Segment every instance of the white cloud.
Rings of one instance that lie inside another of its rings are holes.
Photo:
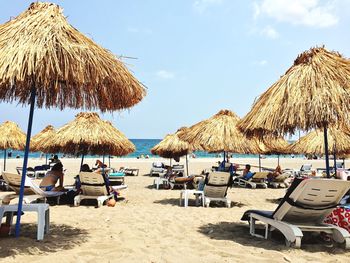
[[[261,61],[256,61],[253,63],[254,65],[263,66],[267,65],[268,61],[267,63],[267,60],[259,60]]]
[[[156,76],[161,79],[171,79],[175,78],[175,74],[172,72],[165,70],[160,70],[156,72]]]
[[[314,27],[329,27],[334,25],[338,23],[339,18],[334,14],[335,8],[335,1],[326,1],[312,0],[263,0],[254,3],[254,18],[264,15],[275,19],[280,22],[286,22],[297,25],[304,25]]]
[[[269,26],[269,25],[265,27],[260,31],[261,35],[265,36],[271,39],[277,39],[279,37],[279,33],[271,26]]]
[[[222,4],[223,0],[197,0],[193,3],[193,7],[197,12],[202,13],[203,13],[207,10],[206,9],[213,5],[218,5]]]

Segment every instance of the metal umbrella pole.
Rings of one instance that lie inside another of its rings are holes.
[[[328,145],[328,143],[327,128],[325,125],[324,130],[324,136],[325,152],[325,156],[326,166],[326,170],[327,178],[330,178],[329,163]]]
[[[188,157],[186,153],[186,168],[187,176],[189,176],[188,162]]]
[[[4,149],[4,164],[3,171],[7,170],[6,169],[6,149]]]
[[[24,194],[24,188],[27,171],[28,158],[29,156],[30,142],[32,127],[34,111],[35,99],[36,95],[36,91],[35,87],[32,87],[30,101],[30,109],[28,123],[25,150],[23,162],[23,167],[21,181],[19,195],[19,197],[17,215],[15,234],[16,237],[19,237],[20,231],[20,223],[22,211],[23,198]]]
[[[81,172],[82,168],[84,160],[84,154],[82,154],[81,162],[80,166],[80,170]]]
[[[259,172],[261,172],[261,155],[259,153]]]

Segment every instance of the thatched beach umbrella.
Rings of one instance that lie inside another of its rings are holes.
[[[325,151],[324,136],[324,130],[315,130],[302,137],[297,141],[291,145],[290,144],[289,150],[294,153],[311,154],[319,155],[323,155]],[[350,131],[340,129],[332,128],[328,128],[328,152],[332,152],[334,156],[334,166],[336,169],[336,155],[345,155],[350,154]]]
[[[99,155],[104,155],[109,154],[119,156],[123,156],[135,151],[135,147],[133,143],[129,141],[125,135],[114,127],[111,123],[101,120],[97,113],[91,113],[84,112],[77,114],[75,119],[57,130],[56,134],[42,144],[42,148],[47,152],[58,152],[70,154],[81,155],[82,157],[82,165],[84,156],[88,154]]]
[[[262,94],[254,104],[251,110],[242,120],[239,125],[242,131],[249,135],[256,134],[260,136],[267,134],[280,134],[293,133],[297,130],[309,130],[315,128],[324,129],[324,134],[327,174],[329,177],[329,165],[327,139],[327,128],[342,123],[347,126],[349,125],[350,103],[350,60],[343,58],[338,52],[331,52],[323,48],[313,48],[297,56],[293,66],[288,69],[286,73],[265,92]]]
[[[180,140],[181,139],[188,142],[197,150],[203,150],[212,153],[224,152],[224,161],[226,152],[241,153],[251,153],[257,151],[258,147],[255,141],[249,139],[237,128],[237,124],[240,119],[236,114],[229,110],[221,110],[209,119],[202,121],[188,128],[187,131],[179,133]]]
[[[277,155],[278,163],[277,165],[279,165],[279,158],[280,154],[285,154],[290,153],[289,150],[289,143],[282,137],[265,136],[264,138],[256,138],[259,149],[256,153],[259,154],[259,170],[261,170],[261,154],[265,154],[270,155],[275,154]]]
[[[4,123],[0,125],[0,149],[5,151],[4,152],[4,164],[3,171],[7,170],[6,169],[6,154],[7,149],[22,150],[24,149],[25,145],[26,136],[24,132],[19,128],[17,124],[11,121],[5,121]]]
[[[103,111],[110,111],[128,108],[139,102],[145,96],[145,89],[132,75],[119,59],[109,51],[101,47],[85,36],[67,22],[60,7],[56,4],[35,2],[28,9],[17,17],[0,26],[0,99],[9,102],[16,100],[25,105],[30,104],[27,138],[23,165],[23,169],[16,227],[16,236],[19,236],[19,232],[23,195],[24,184],[26,173],[34,106],[41,108],[57,107],[61,109],[67,107],[74,108],[99,109]]]
[[[151,149],[151,153],[166,158],[178,158],[185,155],[186,157],[186,164],[187,176],[188,174],[188,159],[187,155],[192,151],[192,147],[188,142],[184,141],[179,138],[178,134],[182,132],[185,132],[187,128],[183,127],[178,130],[175,134],[169,134],[165,136],[165,138]]]
[[[41,146],[54,136],[56,132],[53,126],[52,125],[48,125],[40,132],[31,138],[31,143],[30,150],[36,152],[40,151],[41,152],[45,152],[46,158],[46,165],[47,163],[47,156],[48,152],[46,152],[46,149]]]

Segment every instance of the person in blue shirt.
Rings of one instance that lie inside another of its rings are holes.
[[[253,173],[250,171],[251,167],[249,164],[246,164],[245,169],[243,171],[243,178],[244,180],[248,180],[252,178],[254,174],[255,173]]]

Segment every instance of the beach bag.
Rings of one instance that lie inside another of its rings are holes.
[[[338,207],[333,210],[331,214],[326,217],[324,221],[325,223],[330,224],[341,227],[341,228],[346,229],[350,234],[350,207],[348,206],[341,206],[343,207]]]

